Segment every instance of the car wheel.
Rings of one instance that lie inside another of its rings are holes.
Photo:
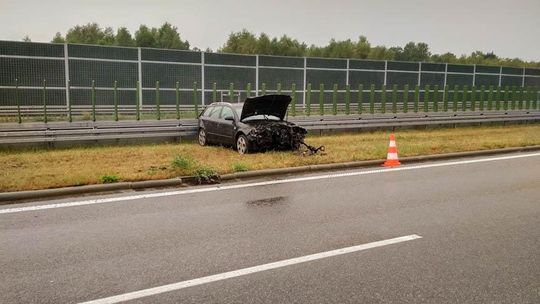
[[[207,143],[207,141],[205,129],[201,128],[200,128],[198,132],[198,142],[201,146],[205,146]]]
[[[250,152],[251,150],[250,144],[246,136],[242,134],[238,136],[236,143],[236,148],[239,154],[246,154]]]

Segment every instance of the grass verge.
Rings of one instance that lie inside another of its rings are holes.
[[[124,146],[105,146],[48,150],[44,149],[28,150],[0,150],[0,192],[40,189],[121,181],[134,181],[169,178],[188,175],[196,175],[202,172],[214,171],[220,174],[242,171],[310,165],[385,158],[387,150],[389,132],[385,131],[353,133],[307,137],[307,142],[314,146],[326,145],[326,155],[302,156],[292,152],[271,152],[241,156],[229,148],[216,146],[202,147],[194,143]],[[401,130],[395,133],[400,157],[536,145],[540,145],[540,124],[528,125],[492,126],[415,130]],[[103,180],[103,176],[111,175],[114,171],[114,179]]]

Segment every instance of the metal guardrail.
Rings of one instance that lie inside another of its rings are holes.
[[[162,141],[177,140],[194,137],[197,130],[197,119],[183,119],[181,120],[142,121],[118,121],[78,122],[26,123],[22,124],[12,123],[7,123],[0,125],[0,145],[20,146],[36,144],[44,144],[53,145],[58,142],[67,145],[80,143],[119,142],[126,140],[141,140]],[[296,117],[288,119],[312,132],[356,130],[380,128],[392,128],[439,125],[477,124],[486,123],[517,122],[540,122],[540,111],[508,111],[506,112],[470,112],[377,114]]]

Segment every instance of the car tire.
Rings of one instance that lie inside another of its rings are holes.
[[[236,144],[236,149],[239,154],[247,154],[251,152],[251,145],[246,136],[242,134],[241,134],[237,137]]]
[[[198,141],[199,145],[203,146],[207,145],[207,137],[206,132],[204,128],[200,128],[198,132]]]

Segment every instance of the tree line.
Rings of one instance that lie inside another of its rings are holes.
[[[414,61],[446,63],[497,65],[520,67],[540,67],[540,62],[526,61],[519,58],[502,58],[491,52],[475,51],[468,55],[464,54],[459,56],[449,52],[441,54],[434,54],[430,52],[428,44],[421,42],[409,42],[404,47],[399,46],[389,47],[371,44],[365,36],[361,36],[356,40],[339,40],[331,39],[327,45],[322,46],[310,45],[285,35],[278,37],[271,37],[264,33],[257,35],[245,29],[244,30],[230,33],[223,46],[215,51],[222,53],[253,54],[291,56],[300,56],[334,58],[349,58],[383,60]],[[64,36],[59,32],[52,39],[52,43],[73,43],[135,47],[148,47],[199,51],[198,47],[191,47],[188,41],[182,39],[177,27],[167,22],[157,28],[140,25],[133,35],[124,27],[120,27],[115,31],[110,27],[101,28],[97,23],[89,23],[85,25],[77,25],[69,29]],[[25,36],[24,41],[30,41],[29,37]],[[210,48],[205,52],[213,52]]]

